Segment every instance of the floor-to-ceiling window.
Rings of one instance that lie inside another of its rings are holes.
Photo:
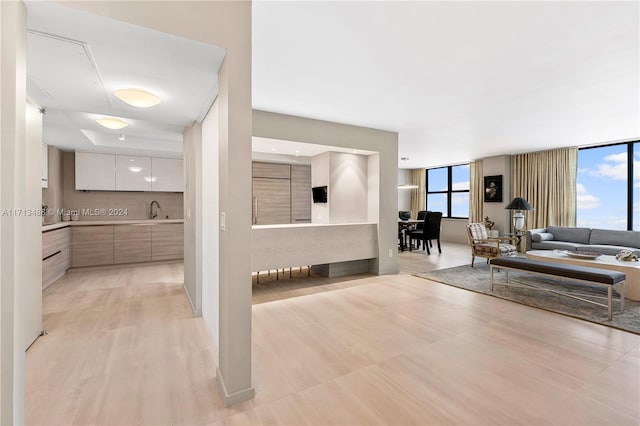
[[[577,226],[597,228],[625,230],[629,229],[640,230],[640,142],[630,142],[625,143],[579,149],[578,157],[577,198]]]
[[[470,171],[469,164],[450,166],[427,169],[426,184],[427,193],[426,202],[426,209],[432,211],[438,211],[443,213],[443,217],[460,218],[468,218],[469,210],[469,193]]]

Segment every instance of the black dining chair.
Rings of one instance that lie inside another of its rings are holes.
[[[420,221],[424,221],[425,218],[427,213],[427,211],[418,211],[417,217],[416,219]],[[414,231],[422,231],[424,226],[424,222],[423,223],[419,223],[414,226],[416,227],[412,230]],[[419,245],[415,247],[417,248],[415,249],[419,249]]]
[[[442,215],[442,212],[435,212],[427,211],[425,217],[422,230],[416,230],[410,233],[409,234],[409,247],[411,252],[413,245],[413,239],[423,242],[423,249],[426,248],[428,254],[430,254],[431,240],[437,240],[437,245],[439,253],[441,253],[440,231]]]

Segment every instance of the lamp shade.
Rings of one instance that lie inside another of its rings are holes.
[[[522,210],[527,211],[534,210],[532,206],[529,204],[527,200],[521,197],[515,197],[505,208],[505,209],[514,210]]]

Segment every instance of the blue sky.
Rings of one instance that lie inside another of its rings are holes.
[[[627,145],[615,145],[611,146],[580,150],[578,156],[577,195],[577,226],[608,229],[626,229],[627,225]],[[636,154],[634,165],[634,200],[640,200],[640,156]],[[634,210],[634,229],[640,229],[640,203],[636,202]],[[634,152],[638,153],[640,149],[640,144],[636,143],[634,147]]]
[[[446,191],[448,188],[447,180],[448,168],[444,168],[432,169],[428,171],[428,191]],[[469,164],[452,167],[452,190],[468,190],[470,178]],[[451,216],[456,217],[468,217],[469,211],[469,194],[467,193],[452,194],[452,209]],[[427,205],[429,210],[443,212],[443,216],[447,216],[447,203],[446,194],[432,194],[427,196]]]

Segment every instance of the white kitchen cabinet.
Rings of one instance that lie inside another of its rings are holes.
[[[116,175],[115,171],[116,163],[114,154],[101,154],[97,153],[75,152],[75,186],[76,190],[101,190],[114,191],[116,188]]]
[[[181,159],[152,158],[152,175],[151,190],[157,192],[184,192],[183,162]]]
[[[115,161],[116,191],[151,191],[152,187],[152,162],[150,157],[115,155]]]
[[[42,144],[42,149],[41,172],[41,187],[44,188],[48,188],[48,145],[44,144]]]

